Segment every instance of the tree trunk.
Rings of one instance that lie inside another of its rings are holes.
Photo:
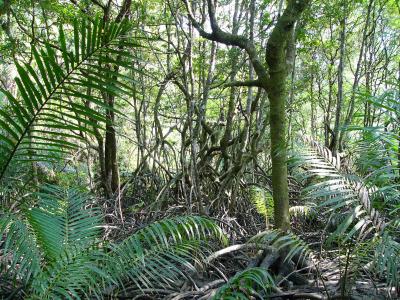
[[[257,86],[262,88],[267,91],[270,102],[271,155],[272,159],[272,182],[274,203],[275,227],[284,231],[288,230],[290,226],[289,217],[289,203],[287,169],[286,136],[286,117],[285,104],[287,95],[286,86],[287,69],[286,60],[286,48],[295,24],[298,19],[309,3],[309,0],[291,0],[276,24],[267,43],[266,54],[266,61],[269,67],[268,72],[264,64],[260,61],[254,44],[246,37],[225,32],[218,25],[214,5],[212,0],[208,0],[208,7],[210,22],[212,33],[206,32],[196,20],[192,12],[191,7],[187,1],[183,0],[187,9],[190,20],[201,36],[207,39],[238,47],[246,51],[257,75],[259,79],[242,82],[235,82],[231,85],[240,86]]]
[[[117,155],[117,142],[116,138],[115,125],[114,104],[115,100],[113,95],[104,92],[103,97],[104,102],[108,105],[109,109],[106,110],[106,117],[108,121],[106,125],[105,144],[104,142],[105,149],[104,153],[105,161],[104,167],[106,180],[106,184],[113,194],[119,189],[120,183]],[[128,16],[131,4],[131,0],[124,0],[122,4],[121,8],[115,20],[118,23]],[[108,22],[110,17],[110,7],[111,1],[109,1],[104,12],[104,16],[103,17],[104,23]],[[114,68],[114,72],[119,72],[118,68]],[[122,58],[118,57],[117,60]]]
[[[361,46],[354,76],[354,78],[351,95],[349,107],[344,124],[344,127],[347,127],[351,122],[354,114],[355,104],[356,91],[357,91],[361,75],[362,60],[363,60],[365,44],[366,44],[367,32],[370,21],[370,18],[372,6],[374,0],[369,0],[367,11],[367,15],[363,31]],[[341,132],[339,140],[339,145],[341,145],[345,134]]]
[[[296,22],[300,15],[307,5],[309,1],[290,1],[286,9],[273,30],[267,44],[266,61],[268,65],[269,79],[267,87],[268,96],[270,101],[270,120],[271,142],[272,176],[272,183],[274,206],[274,215],[275,227],[284,231],[288,230],[290,226],[289,211],[289,198],[287,168],[287,152],[286,129],[286,102],[287,94],[286,81],[288,72],[287,55],[287,49],[295,48],[293,36]]]
[[[108,109],[106,115],[109,122],[106,126],[105,145],[105,171],[107,183],[113,193],[119,188],[119,174],[117,158],[117,145],[115,127],[115,117],[113,109],[114,107],[114,97],[110,95],[106,95],[108,96],[107,102],[110,109]]]
[[[340,147],[339,140],[339,132],[341,113],[342,108],[343,104],[343,77],[345,53],[346,31],[346,6],[344,1],[343,6],[343,17],[340,21],[340,26],[341,30],[340,37],[340,54],[338,70],[338,86],[337,103],[335,121],[334,132],[331,145],[331,149],[335,155],[339,151]]]

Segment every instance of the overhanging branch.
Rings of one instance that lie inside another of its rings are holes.
[[[261,82],[257,79],[258,80],[253,80],[239,81],[235,81],[229,82],[224,85],[226,87],[262,87],[262,86]]]
[[[265,66],[261,63],[254,45],[250,40],[245,37],[241,35],[237,35],[226,32],[221,29],[218,25],[215,14],[215,9],[213,4],[211,0],[207,0],[208,8],[208,12],[210,20],[212,31],[211,33],[205,31],[200,24],[196,20],[194,16],[190,6],[187,0],[182,0],[186,8],[188,15],[189,20],[191,21],[193,25],[202,37],[209,40],[218,42],[222,43],[226,45],[238,47],[246,51],[249,56],[251,62],[255,71],[258,76],[260,84],[264,84],[268,79],[268,75]]]

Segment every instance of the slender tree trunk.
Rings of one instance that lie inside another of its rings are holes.
[[[236,98],[235,87],[231,86],[230,89],[229,95],[228,110],[226,120],[226,125],[223,137],[221,141],[221,147],[223,160],[223,167],[224,171],[228,171],[230,164],[230,157],[228,151],[228,143],[232,136],[232,130],[233,122],[235,111]],[[233,82],[236,76],[239,53],[237,48],[233,47],[229,52],[230,56],[231,72],[230,77],[230,81]],[[233,17],[232,24],[232,34],[235,35],[238,33],[239,26],[238,22],[239,6],[239,0],[235,0],[235,4]]]
[[[196,107],[194,70],[192,53],[193,49],[193,28],[192,24],[189,24],[189,29],[188,50],[188,66],[189,82],[188,91],[190,88],[190,98],[188,103],[189,105],[188,109],[190,145],[191,146],[190,157],[190,166],[191,188],[190,197],[193,198],[197,206],[197,211],[200,213],[204,213],[204,209],[200,192],[199,180],[198,171],[196,164],[198,153],[199,148],[198,139],[199,132],[195,130],[194,120]]]
[[[351,122],[353,117],[355,106],[355,98],[359,83],[361,75],[362,59],[363,61],[364,51],[367,36],[367,32],[370,20],[371,11],[374,0],[369,0],[367,11],[367,16],[366,18],[362,36],[361,46],[358,59],[354,76],[354,80],[353,82],[351,95],[349,107],[344,124],[344,127],[347,127]],[[339,144],[340,146],[345,135],[345,132],[341,132],[339,140]]]
[[[117,144],[115,128],[115,115],[113,110],[114,108],[114,97],[110,95],[106,95],[108,96],[107,102],[110,109],[107,110],[106,116],[109,121],[106,125],[105,146],[105,170],[107,181],[107,183],[110,187],[112,192],[116,192],[119,187],[119,174],[117,158]]]
[[[285,81],[286,75],[284,71],[276,71],[276,68],[270,68],[271,81],[276,83],[270,87],[268,95],[270,102],[270,120],[271,142],[272,174],[272,184],[274,204],[274,218],[276,227],[283,230],[287,230],[290,224],[289,219],[289,200],[287,174],[286,127],[286,115],[285,108],[286,88],[285,90],[286,83]]]
[[[115,128],[115,116],[114,111],[115,99],[113,95],[106,93],[103,96],[104,101],[110,107],[106,111],[106,118],[108,119],[108,123],[106,125],[105,144],[104,142],[105,149],[104,153],[105,159],[105,173],[107,184],[110,188],[111,192],[115,193],[119,188],[120,184],[119,171],[117,157],[117,142]],[[123,18],[126,18],[129,14],[131,4],[131,0],[124,0],[122,4],[121,8],[114,22],[121,22]],[[104,23],[108,22],[110,17],[110,9],[111,1],[109,1],[105,10],[103,17]],[[119,71],[118,68],[114,68],[115,73]],[[122,58],[117,57],[117,60]]]
[[[315,118],[316,118],[315,112],[316,108],[315,109],[314,90],[314,75],[312,72],[311,76],[310,85],[310,93],[311,111],[311,123],[310,121],[311,129],[311,134],[313,139],[315,139],[317,134],[316,126],[316,122]]]
[[[287,140],[287,145],[289,146],[291,145],[292,127],[292,115],[293,111],[292,106],[294,101],[294,97],[295,87],[294,89],[296,70],[296,47],[295,43],[298,26],[298,23],[296,23],[296,28],[293,28],[288,42],[286,54],[286,60],[288,71],[290,74],[290,82],[289,97],[287,105],[288,105],[289,116],[288,117]]]
[[[337,103],[335,119],[335,124],[333,132],[333,137],[332,141],[331,146],[333,153],[337,153],[341,147],[339,143],[339,132],[340,126],[341,112],[343,104],[343,78],[345,54],[346,30],[346,6],[344,1],[343,4],[343,17],[340,21],[340,26],[341,30],[340,35],[340,51],[338,71],[338,86]]]
[[[336,50],[334,54],[330,54],[326,56],[329,57],[328,76],[328,104],[326,109],[326,113],[324,114],[325,122],[324,120],[325,138],[325,147],[331,147],[333,139],[333,132],[331,128],[331,121],[332,117],[331,114],[332,106],[334,105],[333,92],[333,87],[336,81],[333,71],[335,67],[336,62],[336,58],[338,50]],[[330,39],[333,40],[334,38],[334,31],[333,27],[332,18],[330,18],[329,22],[330,35]]]
[[[400,111],[398,111],[397,115],[398,125],[397,123],[398,137],[398,166],[397,164],[398,169],[399,177],[398,181],[400,182]],[[400,94],[400,61],[398,64],[398,87],[397,92],[399,96]]]

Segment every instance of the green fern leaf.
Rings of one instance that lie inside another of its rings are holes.
[[[77,141],[82,140],[82,136],[77,136],[74,132],[93,134],[93,128],[100,128],[108,120],[94,108],[80,103],[81,100],[106,110],[112,109],[101,96],[102,93],[115,96],[130,95],[132,91],[131,85],[123,83],[130,77],[114,71],[114,67],[131,67],[126,58],[128,52],[121,50],[118,46],[126,38],[125,34],[129,28],[128,24],[124,22],[116,24],[104,24],[98,19],[88,23],[83,18],[74,22],[73,49],[68,49],[67,45],[66,36],[61,26],[59,30],[60,51],[56,51],[48,45],[43,49],[32,49],[34,60],[34,66],[16,64],[18,75],[16,82],[18,89],[17,98],[5,90],[1,90],[8,100],[8,106],[0,108],[0,175],[0,180],[3,179],[10,165],[15,162],[24,162],[36,160],[51,160],[58,157],[54,152],[63,153],[68,153],[69,149],[65,149],[66,142],[71,146],[77,146],[76,142],[70,143],[71,139]],[[88,88],[93,90],[90,96],[82,91]],[[57,63],[59,57],[63,59],[62,65]]]

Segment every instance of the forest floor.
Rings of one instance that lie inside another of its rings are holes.
[[[388,291],[383,281],[368,272],[368,263],[363,270],[353,270],[351,257],[339,249],[336,244],[329,247],[321,247],[325,234],[327,219],[323,216],[319,216],[316,222],[305,222],[301,220],[295,220],[292,224],[293,231],[309,246],[313,256],[312,263],[308,262],[305,266],[296,266],[294,270],[283,271],[278,269],[281,265],[279,257],[266,257],[265,251],[260,257],[260,251],[251,247],[242,247],[250,238],[265,228],[265,220],[252,208],[245,213],[234,218],[229,218],[226,214],[217,218],[222,228],[229,233],[230,244],[225,253],[220,252],[218,256],[211,263],[201,266],[200,271],[179,283],[169,289],[159,289],[151,291],[147,291],[145,296],[139,291],[128,291],[120,299],[166,299],[170,300],[189,299],[196,299],[201,300],[210,299],[222,285],[237,273],[251,266],[261,266],[267,259],[271,271],[279,283],[268,295],[260,296],[264,299],[273,299],[277,300],[290,299],[353,299],[357,300],[372,299],[397,299],[393,297],[394,291]],[[159,212],[149,212],[144,210],[133,213],[125,221],[125,235],[132,232],[155,220],[181,214],[184,206],[171,207],[163,213]],[[258,296],[248,299],[260,299]]]

